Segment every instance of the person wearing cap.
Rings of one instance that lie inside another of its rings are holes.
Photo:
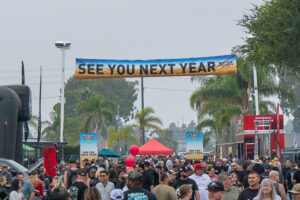
[[[8,170],[8,166],[5,164],[4,163],[1,167],[2,169],[0,174],[0,178],[1,177],[5,176],[6,177],[7,183],[9,186],[12,182],[12,175]]]
[[[260,185],[259,184],[260,180],[260,176],[259,175],[256,171],[253,171],[249,173],[248,178],[249,187],[245,188],[240,194],[238,198],[238,200],[253,200],[257,195],[258,194]]]
[[[157,198],[154,194],[147,190],[142,187],[143,183],[142,175],[139,171],[135,170],[132,170],[128,172],[128,178],[127,176],[128,181],[127,185],[129,190],[128,189],[125,193],[124,191],[124,200],[146,199],[151,200],[157,200]]]
[[[227,172],[223,172],[219,174],[219,181],[224,187],[224,195],[222,199],[223,200],[228,200],[237,199],[240,193],[239,188],[233,186],[232,179],[232,174]]]
[[[172,200],[177,199],[177,195],[175,190],[174,188],[169,186],[169,174],[167,172],[163,172],[160,176],[160,184],[155,187],[152,192],[155,194],[158,200]]]
[[[192,179],[188,177],[188,169],[185,167],[183,167],[179,169],[179,174],[181,176],[177,179],[175,181],[173,185],[174,188],[176,189],[182,185],[185,184],[191,185],[192,187],[193,192],[191,200],[197,199],[195,200],[200,200],[199,190],[196,182]]]
[[[41,180],[43,188],[43,194],[40,194],[45,197],[45,196],[50,195],[51,189],[50,185],[52,182],[52,178],[46,174],[46,169],[43,167],[42,166],[39,170],[39,179]]]
[[[222,198],[224,194],[224,188],[222,184],[222,183],[214,181],[210,183],[207,186],[206,190],[208,190],[208,199],[211,200],[222,200]]]
[[[296,167],[296,163],[292,163],[291,166],[291,170],[288,171],[286,176],[285,178],[285,182],[287,190],[288,192],[288,190],[292,190],[294,184],[293,183],[293,177],[296,171],[297,171]],[[290,193],[288,193],[290,199],[292,199],[292,194]]]
[[[175,181],[177,176],[177,172],[173,171],[174,170],[170,170],[168,171],[169,177],[169,185],[172,186],[173,185]]]
[[[300,200],[300,184],[298,183],[299,184],[295,184],[292,190],[288,192],[292,194],[292,199],[295,200]]]
[[[269,164],[268,164],[264,166],[264,172],[261,174],[260,175],[261,180],[266,179],[264,178],[269,178],[269,174],[271,170],[271,168]]]
[[[222,165],[223,163],[221,159],[217,159],[214,167],[215,171],[216,176],[217,175],[222,172],[224,171],[228,171],[225,169],[227,168]]]
[[[77,176],[75,181],[70,187],[68,191],[73,191],[76,190],[77,196],[77,200],[84,200],[84,193],[87,188],[88,188],[85,182],[87,178],[87,173],[85,169],[83,168],[82,168],[77,171]],[[68,192],[70,193],[72,192]]]
[[[194,174],[189,177],[190,178],[195,181],[197,185],[199,190],[200,198],[202,200],[208,200],[208,191],[206,190],[207,186],[211,181],[210,177],[206,174],[204,174],[205,167],[201,164],[199,163],[194,166]]]
[[[124,197],[122,190],[120,189],[115,189],[111,191],[110,196],[111,200],[123,200],[123,195]]]
[[[257,155],[252,162],[253,162],[254,166],[253,165],[253,170],[258,172],[259,175],[263,173],[264,171],[263,163]]]
[[[104,200],[110,200],[110,194],[113,189],[115,189],[114,185],[113,183],[109,181],[109,173],[105,170],[103,171],[101,171],[100,174],[99,179],[100,177],[100,183],[97,184],[96,187],[99,191],[101,195],[101,199]]]

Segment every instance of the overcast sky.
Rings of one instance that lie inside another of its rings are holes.
[[[0,85],[17,84],[21,83],[21,61],[25,61],[26,73],[26,83],[31,87],[33,99],[33,114],[38,115],[38,105],[39,67],[43,66],[42,120],[48,120],[54,104],[59,102],[59,92],[61,81],[61,55],[58,49],[53,45],[56,40],[67,40],[72,42],[72,49],[67,52],[66,65],[66,80],[75,73],[75,58],[114,59],[159,59],[213,56],[230,54],[232,47],[243,43],[243,39],[246,36],[241,27],[237,26],[237,21],[252,8],[252,4],[261,4],[262,0],[211,0],[207,1],[199,0],[119,0],[104,1],[100,0],[70,0],[66,1],[60,0],[43,1],[37,0],[0,1],[0,22],[1,26],[0,49]],[[150,106],[154,108],[157,116],[162,119],[166,128],[172,120],[180,125],[197,119],[196,112],[190,108],[189,99],[191,94],[199,87],[198,83],[191,83],[190,77],[170,77],[166,78],[144,78],[145,94],[145,107]],[[140,108],[140,98],[135,105]],[[140,79],[128,79],[132,81]]]

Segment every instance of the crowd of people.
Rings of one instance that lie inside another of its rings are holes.
[[[85,160],[81,164],[79,160],[71,160],[67,163],[62,162],[57,167],[57,176],[53,177],[48,176],[43,166],[37,171],[32,171],[28,180],[24,180],[24,174],[20,173],[14,178],[7,169],[7,165],[2,165],[2,169],[0,175],[0,199],[25,200],[37,199],[52,200],[115,200],[119,199],[132,200],[270,200],[300,200],[300,163],[297,165],[286,160],[283,167],[277,158],[271,160],[267,157],[257,157],[253,160],[248,159],[243,162],[233,159],[222,159],[209,155],[206,160],[196,161],[188,160],[183,157],[176,156],[141,156],[136,158],[135,166],[132,168],[126,166],[124,160],[109,160],[104,158],[97,160]]]

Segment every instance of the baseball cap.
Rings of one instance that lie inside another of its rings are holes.
[[[172,170],[169,170],[168,173],[172,175],[176,175],[178,173]]]
[[[222,183],[214,181],[210,183],[207,185],[207,190],[220,191],[224,191],[224,187]]]
[[[187,167],[181,167],[180,169],[179,167],[179,172],[187,172],[188,171]]]
[[[2,163],[1,168],[8,168],[8,165],[4,164],[3,165]]]
[[[87,174],[87,173],[86,169],[82,168],[78,170],[78,174],[81,176],[86,176]]]
[[[40,167],[39,171],[41,172],[45,172],[47,170],[43,167]]]
[[[112,200],[122,200],[123,198],[123,193],[121,189],[115,189],[111,191],[110,196]]]
[[[158,165],[154,168],[161,169],[162,171],[162,167],[159,165]]]
[[[200,164],[196,164],[194,169],[197,170],[204,170],[205,168],[202,164],[198,163]]]
[[[297,184],[296,183],[291,191],[289,191],[289,193],[296,194],[300,194],[300,183]]]
[[[135,170],[132,170],[128,172],[128,179],[136,179],[141,177],[142,175],[139,171]]]

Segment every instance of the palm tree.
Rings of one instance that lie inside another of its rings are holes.
[[[117,150],[119,153],[120,147],[120,142],[125,142],[127,141],[132,143],[133,144],[138,144],[138,139],[137,141],[136,137],[132,136],[131,133],[132,132],[135,125],[128,125],[121,128],[118,132],[114,126],[110,126],[107,128],[107,132],[109,135],[107,143],[109,149],[110,148],[117,142]]]
[[[218,76],[202,80],[202,84],[203,86],[193,93],[190,99],[191,107],[198,111],[198,118],[199,122],[198,129],[205,127],[213,127],[217,134],[217,138],[223,133],[228,136],[230,120],[238,120],[243,115],[249,114],[249,110],[253,105],[249,104],[249,96],[252,92],[252,66],[247,59],[238,56],[237,60],[239,73],[235,75]],[[268,97],[282,93],[282,88],[279,88],[274,77],[276,72],[268,71],[262,67],[258,67],[258,80],[260,99],[259,98],[261,114],[269,114],[270,109],[275,110],[275,106],[272,102],[263,100],[264,97]]]
[[[162,122],[159,118],[152,115],[153,114],[155,113],[152,107],[147,107],[136,113],[135,116],[135,120],[136,120],[140,130],[139,129],[140,135],[140,145],[144,144],[145,142],[145,136],[143,133],[143,128],[145,128],[147,130],[151,130],[156,132],[160,134],[164,134],[165,133],[163,129],[162,127],[161,129],[162,123]]]
[[[28,122],[29,127],[33,128],[36,133],[38,133],[38,118],[39,120],[38,116],[33,115],[29,121]],[[41,134],[44,135],[48,132],[43,131],[45,130],[45,127],[47,127],[51,125],[50,122],[46,121],[43,121],[41,122],[42,130]],[[33,137],[32,133],[31,136],[32,137]]]
[[[58,103],[54,105],[53,110],[50,114],[50,118],[51,122],[49,122],[47,126],[44,128],[43,133],[44,134],[46,134],[46,139],[49,140],[54,140],[58,142],[60,137],[60,104]]]
[[[104,141],[100,139],[101,135],[100,136],[99,133],[102,128],[103,128],[107,129],[107,125],[108,123],[113,121],[114,117],[114,109],[115,107],[113,102],[105,100],[103,95],[99,94],[98,95],[94,95],[90,97],[88,102],[82,102],[78,105],[77,110],[79,114],[84,116],[85,118],[83,126],[84,131],[89,132],[92,127],[95,132],[99,135],[99,138],[99,142],[103,142]]]

